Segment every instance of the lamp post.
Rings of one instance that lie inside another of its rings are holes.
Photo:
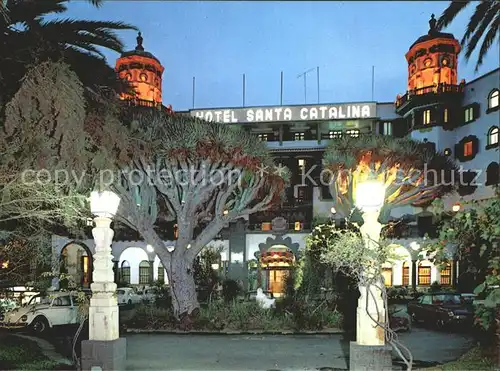
[[[111,246],[114,233],[110,225],[119,205],[120,199],[117,195],[109,191],[102,192],[92,192],[90,200],[91,211],[95,216],[94,220],[95,226],[92,231],[95,244],[93,279],[91,286],[92,293],[89,310],[89,341],[82,341],[82,370],[96,369],[105,370],[124,370],[126,357],[126,340],[119,337],[119,313],[116,295],[116,284],[114,280]]]
[[[382,281],[381,277],[376,277],[377,267],[367,266],[359,286],[360,296],[358,300],[356,330],[356,342],[350,342],[350,370],[388,370],[392,368],[391,350],[385,345],[385,330],[374,322],[373,318],[382,323],[386,321],[385,308],[381,293],[381,289],[377,286],[370,285],[366,282],[373,281],[381,285]],[[363,218],[363,224],[360,228],[361,233],[367,249],[377,249],[382,226],[378,221],[379,216],[385,200],[385,187],[383,183],[375,180],[370,180],[357,184],[354,203],[361,210]]]

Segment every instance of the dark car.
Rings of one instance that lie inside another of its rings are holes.
[[[472,325],[473,321],[473,310],[470,305],[465,302],[460,293],[453,293],[448,292],[444,293],[428,293],[421,296],[408,304],[408,313],[411,317],[413,322],[417,323],[421,322],[439,327],[443,327],[454,324],[463,324]]]

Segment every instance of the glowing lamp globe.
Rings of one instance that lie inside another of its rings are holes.
[[[120,197],[114,193],[110,191],[104,191],[102,192],[95,191],[91,192],[90,203],[91,212],[95,215],[99,217],[105,217],[112,218],[116,214],[120,201]]]
[[[218,270],[219,268],[219,264],[215,263],[211,264],[212,269],[214,270]]]
[[[460,211],[461,207],[460,203],[455,203],[452,207],[452,211],[455,212],[456,212]]]
[[[359,183],[356,187],[355,198],[355,203],[357,207],[363,211],[377,211],[381,209],[384,204],[385,198],[385,193],[386,189],[384,183],[379,181],[373,180],[369,180],[364,182]]]

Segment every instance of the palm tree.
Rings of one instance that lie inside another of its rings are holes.
[[[2,12],[0,19],[0,58],[2,62],[0,66],[0,107],[13,96],[19,87],[22,79],[30,65],[37,64],[48,59],[58,60],[62,59],[71,66],[89,92],[95,92],[99,86],[109,86],[117,89],[121,87],[112,67],[107,64],[100,48],[110,49],[119,53],[123,52],[123,45],[116,33],[117,30],[124,30],[137,29],[134,26],[120,22],[65,19],[45,20],[46,15],[65,13],[69,0],[3,0],[0,5]],[[102,4],[102,0],[86,0],[97,7]]]
[[[478,59],[475,68],[476,72],[482,64],[485,56],[493,44],[494,40],[498,36],[500,28],[500,2],[489,0],[483,0],[479,2],[474,1],[477,5],[473,14],[469,20],[466,31],[461,40],[462,47],[466,49],[465,57],[467,61],[475,50],[476,50],[481,39],[483,39],[482,43],[479,49]],[[440,17],[437,23],[438,31],[449,25],[456,17],[460,12],[473,3],[473,1],[452,1]]]

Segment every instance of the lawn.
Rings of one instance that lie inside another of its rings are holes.
[[[53,370],[62,369],[58,363],[51,360],[44,355],[39,347],[35,342],[12,335],[8,335],[1,338],[0,353],[0,370]],[[64,369],[69,369],[66,365]]]
[[[492,361],[485,357],[482,353],[479,347],[474,347],[467,352],[458,359],[452,362],[446,363],[437,367],[429,368],[425,370],[430,371],[462,371],[466,370],[483,371],[492,371],[496,369]]]

